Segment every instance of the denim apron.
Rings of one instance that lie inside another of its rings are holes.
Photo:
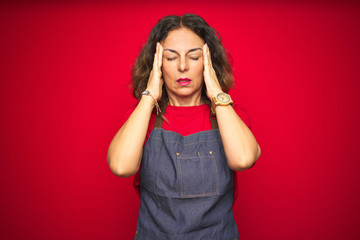
[[[135,240],[238,240],[238,232],[232,211],[233,199],[233,172],[228,166],[216,120],[211,118],[212,130],[199,132],[188,136],[183,136],[175,132],[164,130],[162,126],[162,119],[158,116],[155,121],[155,125],[144,148],[140,173],[140,205]]]

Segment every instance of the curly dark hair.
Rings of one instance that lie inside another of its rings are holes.
[[[228,58],[231,59],[230,55],[223,46],[221,42],[221,38],[217,30],[209,26],[207,22],[200,16],[193,14],[185,14],[182,16],[178,16],[174,15],[166,16],[158,21],[151,31],[147,41],[145,45],[142,49],[135,63],[132,68],[132,78],[133,96],[138,99],[141,93],[146,89],[148,81],[153,65],[154,55],[156,51],[156,43],[164,40],[168,35],[170,31],[184,27],[189,29],[203,39],[210,49],[212,64],[215,71],[221,87],[224,92],[228,92],[233,84],[233,73]],[[164,85],[162,91],[162,96],[159,102],[160,106],[168,102],[168,97]],[[209,104],[210,102],[206,95],[206,87],[204,83],[202,91],[202,98],[205,103]]]

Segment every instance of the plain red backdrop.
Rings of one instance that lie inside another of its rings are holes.
[[[270,4],[263,1],[244,2],[224,1],[220,3],[204,1],[194,3],[183,1],[172,2],[167,1],[120,3],[110,2],[72,3],[64,1],[50,4],[44,2],[0,4],[0,52],[1,160],[0,165],[1,194],[0,203],[0,239],[134,239],[139,201],[131,185],[132,179],[121,179],[111,173],[106,161],[107,150],[111,140],[120,127],[119,123],[125,109],[135,102],[127,88],[130,78],[130,70],[152,27],[165,15],[191,13],[199,14],[221,33],[224,45],[232,55],[236,85],[231,92],[233,99],[248,110],[253,126],[253,131],[262,149],[262,155],[255,167],[239,174],[240,195],[234,209],[241,239],[247,240],[264,239],[360,239],[359,130],[360,4],[322,1],[311,3],[277,1]]]

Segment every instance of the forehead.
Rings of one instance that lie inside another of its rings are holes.
[[[167,48],[172,49],[178,51],[188,51],[189,49],[196,48],[202,48],[205,43],[199,36],[189,29],[185,28],[181,28],[174,30],[170,31],[168,35],[165,39],[162,44],[163,48]]]

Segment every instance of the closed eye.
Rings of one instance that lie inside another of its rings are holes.
[[[177,58],[175,57],[171,58],[166,58],[166,60],[171,61],[175,60]]]
[[[192,60],[198,60],[200,58],[198,57],[194,58],[196,57],[194,57],[189,58]]]

